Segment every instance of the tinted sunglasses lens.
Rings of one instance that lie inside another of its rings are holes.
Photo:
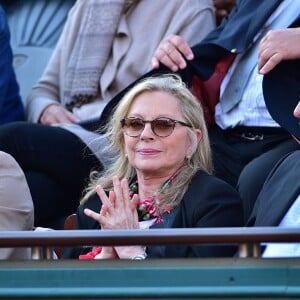
[[[166,137],[170,135],[173,131],[175,126],[175,122],[169,119],[165,119],[161,118],[162,119],[156,119],[152,121],[152,129],[154,133],[158,136],[162,137]]]
[[[137,137],[142,131],[144,128],[144,122],[140,119],[125,119],[124,125],[123,127],[126,134],[133,137]]]

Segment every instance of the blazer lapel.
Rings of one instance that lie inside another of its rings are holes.
[[[170,228],[174,227],[176,217],[178,214],[179,210],[178,206],[170,211],[170,213],[166,212],[164,213],[162,217],[163,217],[163,222],[158,223],[151,226],[151,229],[162,228]]]
[[[159,245],[155,246],[148,246],[147,251],[150,256],[157,257],[184,257],[184,254],[176,253],[179,251],[183,249],[185,249],[185,247],[180,247],[180,250],[177,246],[171,245]],[[177,208],[172,209],[170,213],[167,213],[167,212],[163,214],[163,222],[158,223],[151,226],[151,229],[164,228],[169,228],[184,227],[179,225],[177,220],[179,216],[180,219],[180,211],[179,207],[175,207]]]

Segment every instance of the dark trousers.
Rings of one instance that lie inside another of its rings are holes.
[[[244,214],[244,220],[247,221],[250,215],[258,195],[269,173],[276,163],[285,155],[300,148],[300,145],[296,143],[290,135],[282,129],[274,128],[239,127],[231,130],[221,130],[218,126],[214,126],[209,129],[209,133],[213,156],[214,170],[214,174],[218,177],[226,181],[236,188],[239,192],[243,202]]]
[[[89,149],[78,137],[66,130],[58,127],[35,124],[24,122],[16,122],[0,126],[0,150],[4,151],[12,155],[16,160],[24,171],[30,190],[33,199],[35,212],[35,226],[41,226],[59,228],[62,224],[57,222],[64,217],[76,211],[80,199],[84,188],[88,181],[89,175],[91,170],[99,170],[102,168],[100,163],[97,158],[93,155]]]

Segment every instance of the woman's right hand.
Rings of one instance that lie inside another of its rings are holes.
[[[120,181],[116,175],[113,179],[114,190],[109,192],[108,196],[101,185],[97,186],[96,191],[103,204],[99,213],[93,211],[89,209],[84,209],[84,213],[99,223],[102,229],[106,230],[117,229],[139,229],[138,215],[136,209],[139,199],[137,193],[130,200],[128,182],[125,178]],[[121,259],[130,259],[138,255],[146,253],[145,252],[142,246],[119,246],[114,248],[116,255]],[[103,254],[100,253],[99,258],[111,258],[112,250],[111,248],[107,248]]]
[[[104,246],[106,247],[102,247],[102,249],[100,253],[96,255],[94,259],[114,259],[118,258],[118,256],[114,248],[115,247],[108,246]]]
[[[138,196],[136,193],[131,200],[129,194],[128,181],[125,179],[119,180],[117,176],[113,177],[113,182],[114,190],[110,191],[108,195],[107,194],[101,185],[97,186],[96,191],[102,203],[101,211],[98,213],[86,208],[83,213],[92,218],[99,223],[102,229],[138,229],[139,225],[138,216],[136,208],[138,203]]]
[[[58,104],[52,104],[47,107],[46,107],[42,113],[40,118],[39,121],[41,124],[50,125],[60,123],[75,123],[81,120],[75,116],[75,115],[65,109],[65,108]]]
[[[160,66],[160,62],[166,66],[174,72],[178,71],[179,69],[183,69],[186,67],[186,63],[185,59],[190,60],[194,58],[193,52],[188,44],[181,36],[176,35],[172,35],[162,40],[156,50],[152,59],[152,66],[155,70]]]

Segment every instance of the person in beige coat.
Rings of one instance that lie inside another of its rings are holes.
[[[4,152],[0,151],[0,230],[10,231],[11,230],[32,230],[33,228],[34,210],[31,195],[23,172],[12,156]],[[0,248],[0,259],[31,259],[31,250],[28,248]]]
[[[183,35],[192,45],[197,42],[215,27],[214,3],[210,0],[116,0],[112,1],[102,0],[78,0],[70,11],[65,27],[46,69],[27,100],[26,109],[28,120],[34,123],[15,123],[10,126],[3,126],[0,130],[0,150],[12,153],[25,172],[35,206],[35,226],[62,228],[63,218],[75,211],[91,170],[101,170],[110,164],[110,153],[104,152],[107,141],[94,132],[86,130],[77,123],[100,115],[104,107],[115,95],[152,68],[151,59],[155,49],[163,38],[171,34]],[[16,137],[13,143],[8,136]]]
[[[214,8],[211,0],[162,0],[158,1],[146,0],[124,0],[118,1],[78,0],[70,12],[65,27],[50,61],[43,75],[29,96],[27,103],[27,116],[30,121],[46,124],[61,123],[71,123],[93,117],[98,117],[99,113],[110,99],[136,79],[151,69],[151,58],[159,42],[165,37],[171,34],[181,34],[192,44],[196,43],[214,28]],[[195,34],[195,28],[201,28]]]

